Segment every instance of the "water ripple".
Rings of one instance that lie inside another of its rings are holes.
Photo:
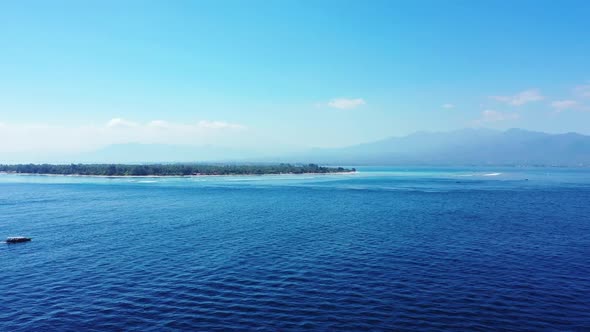
[[[0,232],[33,235],[33,243],[0,246],[0,257],[3,267],[0,271],[0,330],[21,331],[160,331],[165,330],[252,331],[385,331],[590,330],[590,262],[587,257],[590,250],[590,191],[551,187],[544,190],[487,188],[488,183],[472,184],[474,190],[445,190],[455,182],[429,184],[433,192],[389,190],[390,180],[368,179],[364,184],[357,179],[330,181],[324,179],[302,185],[266,186],[162,186],[158,183],[104,185],[82,184],[0,184]],[[361,185],[371,190],[349,189]]]

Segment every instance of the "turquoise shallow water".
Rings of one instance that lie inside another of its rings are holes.
[[[361,168],[358,174],[172,178],[96,178],[0,175],[0,236],[23,235],[34,237],[31,243],[0,246],[0,330],[20,331],[134,330],[139,331],[185,330],[333,331],[384,330],[590,330],[590,191],[590,170],[546,168]]]

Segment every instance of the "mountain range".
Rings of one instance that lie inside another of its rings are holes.
[[[374,142],[338,149],[315,149],[302,159],[316,162],[361,165],[498,165],[550,165],[573,166],[590,166],[590,136],[575,133],[553,134],[516,129],[501,131],[489,129],[464,129],[448,132],[419,132],[403,137],[394,137]]]
[[[206,146],[148,144],[120,144],[108,146],[98,150],[81,154],[66,156],[57,156],[50,159],[36,160],[32,162],[73,163],[131,163],[176,162],[200,162],[271,163],[275,162],[312,163],[336,165],[501,165],[590,166],[590,136],[575,133],[553,134],[516,129],[503,131],[488,129],[463,129],[447,132],[418,132],[402,137],[392,137],[378,141],[340,148],[318,148],[286,153],[257,151]],[[3,158],[0,163],[8,163],[11,159]]]

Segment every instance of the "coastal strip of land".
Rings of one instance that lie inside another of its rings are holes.
[[[317,174],[348,173],[355,172],[355,168],[332,167],[320,166],[316,164],[286,164],[243,165],[225,164],[221,165],[193,164],[24,164],[0,165],[0,172],[10,174],[62,175],[83,176],[111,176],[115,177],[128,176],[183,176],[228,175],[262,175],[285,174]]]

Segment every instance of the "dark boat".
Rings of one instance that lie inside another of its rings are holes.
[[[9,244],[13,243],[17,243],[28,242],[32,240],[31,238],[25,237],[9,237],[6,239],[6,243],[10,243]]]

